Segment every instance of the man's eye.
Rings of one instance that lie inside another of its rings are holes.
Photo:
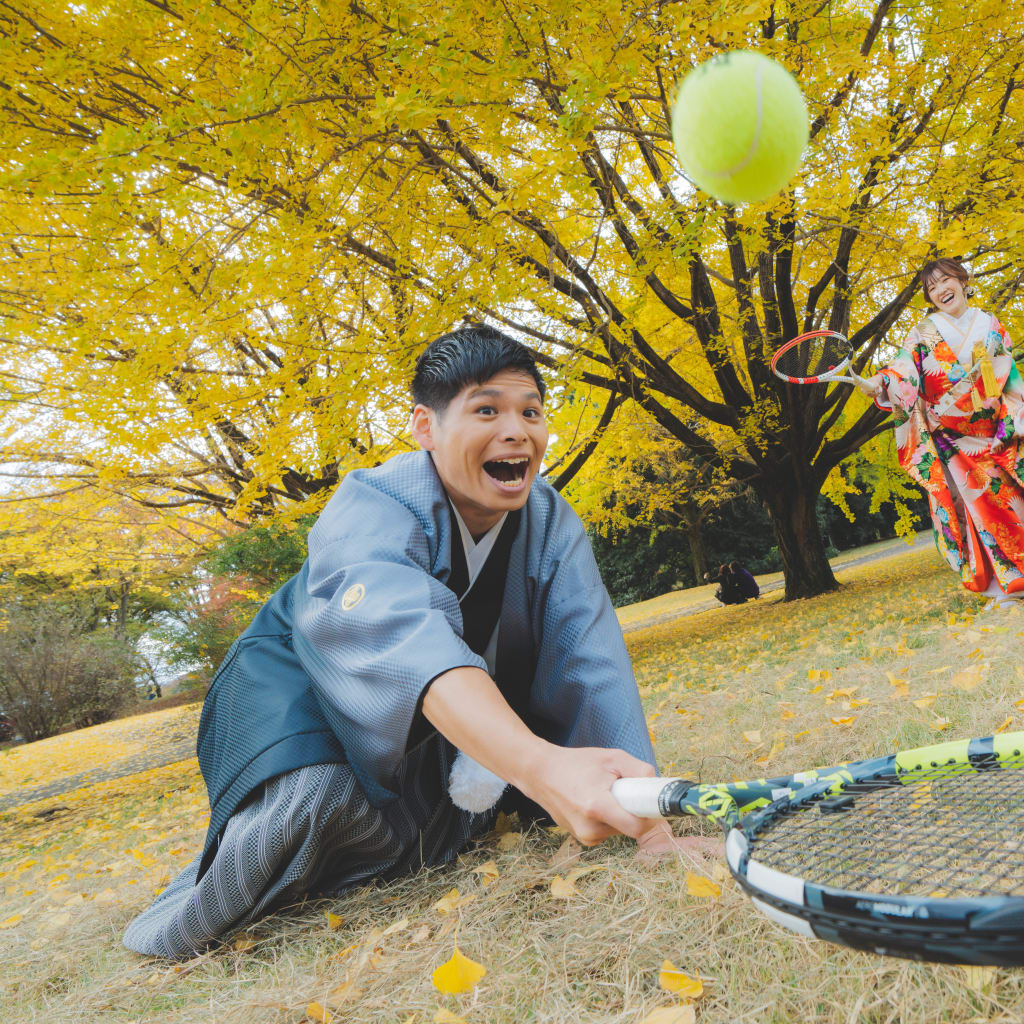
[[[524,411],[524,416],[527,416],[529,418],[541,418],[543,414],[541,410],[533,408],[529,408]]]
[[[478,407],[476,411],[479,413],[488,414],[492,414],[496,411],[494,407],[489,405]]]

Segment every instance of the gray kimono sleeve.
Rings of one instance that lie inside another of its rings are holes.
[[[369,799],[378,806],[397,795],[389,788],[406,746],[423,690],[439,675],[458,666],[487,667],[462,640],[462,617],[455,594],[430,574],[432,559],[424,529],[410,510],[372,486],[349,477],[333,511],[329,506],[311,536],[306,580],[296,589],[292,641],[323,711]]]
[[[622,632],[581,522],[567,506],[552,533],[557,540],[545,561],[541,590],[539,655],[530,709],[546,720],[561,724],[561,735],[550,737],[564,746],[619,748],[656,767],[648,727]]]

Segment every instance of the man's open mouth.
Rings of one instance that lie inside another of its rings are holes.
[[[529,458],[525,456],[507,458],[484,462],[484,470],[492,479],[505,486],[514,486],[522,483],[529,465]]]

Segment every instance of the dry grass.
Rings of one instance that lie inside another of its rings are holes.
[[[1023,1020],[1024,985],[1015,971],[980,977],[957,968],[912,964],[847,951],[783,933],[756,915],[732,883],[713,901],[684,896],[682,863],[639,869],[625,840],[584,852],[583,862],[607,868],[578,879],[579,894],[567,903],[551,895],[552,858],[562,838],[542,831],[505,839],[490,838],[451,867],[289,910],[264,921],[232,944],[181,966],[145,960],[118,946],[124,926],[165,880],[191,858],[206,821],[195,761],[84,790],[0,816],[2,1019],[25,1021],[300,1022],[310,1001],[335,1005],[337,1021],[427,1024],[442,1008],[472,1023],[575,1022],[634,1024],[673,999],[657,986],[663,959],[705,979],[706,993],[697,1005],[697,1021],[862,1024]],[[772,598],[738,608],[724,608],[630,634],[629,640],[661,757],[682,774],[710,779],[769,774],[873,753],[901,744],[991,731],[1007,718],[1022,726],[1014,701],[1024,693],[1019,653],[1024,616],[1014,611],[976,617],[978,600],[963,592],[932,550],[902,555],[846,572],[840,593],[787,606]],[[474,994],[444,997],[431,987],[431,971],[451,955],[456,938],[460,949],[488,969]],[[470,899],[453,916],[433,907],[453,886]],[[474,868],[493,858],[500,876],[491,884]],[[343,917],[337,931],[327,926],[325,909]],[[928,708],[911,703],[928,692],[937,694]],[[41,818],[55,803],[68,809]],[[852,696],[827,695],[857,686]]]

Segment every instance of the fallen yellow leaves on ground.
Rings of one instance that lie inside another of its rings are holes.
[[[685,876],[686,894],[692,897],[706,899],[717,899],[721,894],[721,887],[709,878],[687,871]]]
[[[465,1019],[444,1008],[439,1008],[432,1017],[434,1024],[467,1024]]]
[[[486,968],[463,955],[456,944],[452,957],[432,973],[432,982],[435,988],[447,995],[459,994],[473,989],[486,974]]]
[[[163,748],[177,749],[194,741],[202,703],[194,703],[124,718],[0,751],[0,797],[46,785],[63,778],[75,778],[87,772],[97,774],[113,765]]]
[[[703,995],[704,987],[701,979],[688,976],[673,965],[667,958],[662,965],[658,975],[659,986],[663,989],[685,998],[696,999]]]
[[[434,909],[443,914],[448,914],[452,913],[476,899],[475,894],[460,895],[458,888],[452,888],[446,896],[434,903]]]
[[[647,1015],[643,1020],[642,1024],[695,1024],[696,1016],[694,1007],[688,1003],[682,1005],[660,1008]]]
[[[577,880],[589,874],[608,869],[603,865],[588,865],[573,868],[564,878],[560,875],[556,875],[550,885],[551,895],[556,898],[569,899],[578,894],[579,890],[574,886]]]

